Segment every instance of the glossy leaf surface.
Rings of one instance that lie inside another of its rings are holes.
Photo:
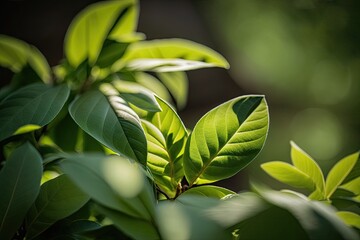
[[[279,181],[287,184],[294,187],[301,188],[305,188],[311,191],[314,191],[316,187],[314,181],[306,174],[295,167],[287,163],[278,161],[272,161],[274,162],[270,162],[262,164],[261,167],[264,170],[271,176]]]
[[[6,98],[0,103],[0,140],[6,139],[18,131],[22,127],[26,125],[37,125],[43,127],[54,119],[64,105],[69,95],[69,89],[64,85],[55,87],[51,87],[43,84],[36,83],[24,87],[14,92]]]
[[[318,190],[318,193],[324,197],[325,182],[324,179],[323,174],[320,168],[316,162],[305,152],[298,146],[293,142],[291,142],[291,159],[294,166],[306,174],[311,178],[312,178],[315,183]]]
[[[39,234],[44,231],[57,221],[70,215],[80,209],[89,199],[88,195],[84,194],[66,175],[60,175],[60,176],[46,182],[41,187],[39,195],[27,214],[26,220],[27,234],[27,239],[31,239],[35,237]]]
[[[5,166],[1,169],[0,176],[1,189],[0,200],[0,239],[11,239],[17,230],[23,222],[23,220],[27,212],[35,200],[40,190],[40,182],[42,174],[42,159],[40,155],[30,143],[25,143],[13,151],[13,152],[7,160]]]
[[[126,0],[124,1],[106,1],[97,3],[89,6],[77,15],[71,24],[66,34],[64,46],[66,56],[70,64],[75,68],[88,58],[90,65],[94,65],[102,49],[104,42],[108,36],[111,39],[121,39],[121,37],[131,34],[137,25],[138,10],[134,0]]]
[[[166,72],[190,70],[207,67],[219,67],[228,68],[229,66],[228,62],[218,53],[200,44],[186,40],[180,39],[164,39],[160,40],[144,41],[135,43],[130,46],[123,58],[114,64],[112,70],[116,71],[126,66],[128,68],[133,70],[144,71]]]
[[[99,91],[90,91],[79,97],[70,105],[69,110],[72,117],[79,126],[86,132],[107,147],[116,152],[138,161],[144,165],[146,162],[147,148],[145,135],[141,126],[139,118],[133,110],[118,96],[110,96],[107,98],[104,94]]]
[[[261,96],[250,96],[237,97],[221,105],[212,110],[202,117],[196,125],[187,142],[184,157],[184,167],[185,175],[190,185],[210,183],[230,177],[234,175],[251,162],[261,150],[266,139],[268,128],[268,111],[265,99]]]
[[[186,128],[177,114],[165,101],[157,97],[156,98],[158,103],[162,110],[161,112],[149,114],[148,121],[143,121],[143,126],[146,133],[148,144],[148,160],[147,165],[153,174],[155,181],[163,192],[164,192],[171,198],[175,197],[176,191],[180,182],[184,175],[182,162],[185,145],[187,137],[187,133]]]
[[[0,66],[6,67],[10,69],[14,72],[20,72],[25,66],[27,63],[34,70],[41,80],[46,83],[50,81],[50,68],[44,56],[40,53],[38,49],[20,40],[4,35],[0,35]]]
[[[359,158],[359,152],[352,154],[340,160],[330,171],[326,179],[326,185],[325,189],[326,197],[330,198],[337,188],[337,187],[341,185],[351,171],[355,165]]]

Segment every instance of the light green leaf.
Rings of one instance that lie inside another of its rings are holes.
[[[360,229],[360,215],[357,214],[352,212],[342,211],[340,211],[336,213],[338,217],[339,217],[349,226],[354,227]]]
[[[321,193],[323,199],[325,196],[325,183],[322,171],[321,170],[317,163],[305,152],[293,142],[292,141],[290,142],[291,146],[291,159],[294,166],[306,174],[315,182],[316,186],[319,190],[318,193]]]
[[[85,60],[88,59],[90,65],[94,65],[102,49],[104,42],[107,38],[114,40],[119,40],[129,38],[128,35],[132,34],[137,25],[138,9],[134,0],[126,0],[122,1],[106,1],[93,4],[89,6],[77,15],[71,24],[66,34],[64,46],[66,56],[70,64],[75,68]]]
[[[162,110],[161,112],[153,113],[149,113],[147,120],[142,122],[147,137],[148,145],[148,158],[147,165],[152,173],[156,182],[162,191],[168,195],[168,197],[173,198],[175,197],[178,186],[184,175],[182,164],[183,155],[187,136],[187,132],[185,127],[177,113],[163,100],[158,97],[155,98]]]
[[[29,124],[22,126],[15,131],[13,135],[18,135],[30,132],[37,130],[41,128],[41,126],[33,124]]]
[[[6,67],[10,69],[14,72],[20,72],[25,66],[27,64],[32,68],[43,82],[48,83],[50,80],[50,68],[45,58],[38,49],[20,40],[4,35],[0,35],[0,66]]]
[[[265,141],[267,134],[269,121],[267,104],[263,96],[250,95],[236,98],[221,105],[212,110],[202,117],[196,125],[187,142],[184,157],[184,169],[186,178],[190,185],[210,183],[230,177],[234,175],[251,162],[261,150]]]
[[[137,83],[128,81],[118,80],[114,80],[113,82],[112,80],[112,85],[119,91],[120,95],[123,99],[141,109],[151,112],[156,112],[161,111],[161,108],[155,98],[154,93]]]
[[[146,221],[142,219],[129,216],[117,211],[98,205],[95,209],[100,213],[104,215],[110,219],[116,227],[129,236],[133,239],[150,239],[152,240],[161,239],[155,225],[153,221]]]
[[[340,188],[345,189],[352,192],[357,195],[360,195],[360,177],[353,179],[352,181],[348,182],[347,183],[340,186]]]
[[[220,199],[229,195],[235,194],[236,193],[232,191],[225,188],[220,187],[216,186],[206,185],[204,186],[200,186],[191,188],[182,193],[181,196],[190,195],[197,195],[207,197],[215,198]]]
[[[87,154],[85,155],[65,155],[65,159],[60,164],[60,169],[64,172],[86,193],[95,201],[107,207],[121,212],[127,215],[137,218],[151,220],[154,210],[154,196],[150,194],[151,188],[146,181],[139,167],[135,163],[131,163],[126,159],[119,156],[108,156],[97,154]]]
[[[352,154],[344,158],[338,162],[336,164],[330,171],[326,179],[325,194],[327,198],[330,198],[333,193],[334,193],[338,186],[342,184],[342,183],[351,171],[355,165],[359,158],[359,152]]]
[[[42,127],[51,122],[58,114],[65,103],[69,95],[69,89],[64,85],[55,87],[51,87],[40,83],[36,83],[24,87],[14,92],[2,101],[0,103],[0,141],[5,139],[16,133],[20,128],[26,125],[37,125]]]
[[[265,163],[261,165],[261,168],[271,176],[279,181],[287,184],[294,187],[301,188],[305,188],[311,191],[314,191],[316,187],[314,181],[306,174],[300,170],[293,166],[287,163],[278,161],[275,161],[271,162]]]
[[[39,195],[27,214],[26,221],[27,236],[26,239],[32,239],[44,231],[57,221],[71,215],[73,213],[80,209],[89,199],[88,195],[84,194],[66,175],[60,175],[60,176],[46,182],[41,187]]]
[[[135,75],[135,81],[138,83],[154,92],[156,94],[163,99],[168,102],[171,102],[172,100],[167,88],[156,78],[149,74],[142,72],[136,72]]]
[[[144,41],[132,44],[129,47],[123,58],[118,61],[112,66],[112,70],[115,72],[125,67],[129,68],[133,70],[143,71],[147,70],[151,71],[162,72],[183,71],[207,67],[216,67],[229,68],[228,62],[218,53],[209,48],[197,43],[191,41],[180,39],[164,39],[160,40]]]
[[[42,173],[42,160],[40,155],[30,143],[25,143],[13,151],[9,158],[7,160],[5,166],[1,169],[0,176],[1,189],[0,200],[0,239],[11,239],[17,230],[23,222],[24,219],[27,212],[35,200],[39,192]]]
[[[136,160],[145,165],[146,164],[147,148],[146,138],[139,119],[135,112],[131,108],[126,105],[124,100],[117,96],[108,96],[108,100],[101,91],[89,91],[75,100],[69,107],[69,111],[72,117],[79,126],[86,132],[107,147],[116,152],[124,155],[132,159]]]
[[[182,72],[170,72],[164,73],[166,72],[162,73],[158,73],[157,75],[164,85],[167,87],[174,98],[177,104],[177,107],[180,109],[184,108],[187,102],[188,92],[188,79],[186,73]]]

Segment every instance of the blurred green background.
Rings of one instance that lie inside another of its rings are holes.
[[[259,165],[263,162],[277,160],[290,161],[290,140],[294,141],[314,158],[326,172],[337,161],[346,155],[359,150],[360,128],[360,13],[360,1],[356,0],[333,1],[317,0],[187,0],[141,0],[139,31],[145,33],[148,39],[179,37],[189,39],[206,45],[218,51],[229,60],[231,67],[229,71],[218,69],[203,69],[190,72],[189,96],[188,105],[179,112],[187,127],[191,128],[202,115],[217,105],[236,96],[253,93],[266,95],[270,111],[270,130],[264,150],[250,166],[235,177],[218,184],[228,186],[237,191],[248,188],[248,177],[257,178],[265,182],[274,183],[260,169]],[[96,1],[50,1],[8,0],[0,2],[0,34],[7,34],[21,39],[38,47],[47,58],[52,66],[56,65],[63,55],[62,43],[67,28],[72,18],[84,7]],[[8,81],[10,73],[1,68],[0,77],[2,83]]]

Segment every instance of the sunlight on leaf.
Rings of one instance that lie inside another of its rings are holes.
[[[182,109],[186,106],[188,94],[188,79],[186,73],[182,72],[164,72],[162,73],[158,73],[157,75],[163,84],[167,87],[171,94],[174,98],[176,102],[178,109]]]
[[[41,128],[41,126],[33,124],[29,124],[25,125],[19,128],[15,131],[13,135],[18,135],[37,130]]]
[[[184,160],[184,169],[186,178],[191,186],[194,184],[203,184],[210,183],[230,177],[234,175],[250,163],[256,156],[262,148],[266,138],[268,129],[268,110],[266,102],[263,96],[250,95],[236,98],[225,103],[215,108],[202,117],[198,122],[190,136],[185,149]]]
[[[352,212],[342,211],[340,211],[336,213],[338,217],[340,217],[348,226],[355,227],[358,229],[360,229],[360,215],[357,214]]]

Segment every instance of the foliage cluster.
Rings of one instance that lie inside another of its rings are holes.
[[[304,187],[314,192],[308,197],[292,191],[275,191],[253,183],[253,191],[240,193],[208,184],[233,176],[250,163],[263,148],[269,125],[268,107],[263,95],[251,95],[237,97],[211,110],[200,119],[191,132],[186,128],[173,107],[183,107],[186,100],[187,79],[184,71],[207,67],[228,67],[228,63],[221,55],[202,45],[181,39],[169,39],[146,41],[144,34],[137,33],[138,3],[132,0],[102,2],[91,5],[78,14],[69,27],[64,44],[65,58],[60,64],[51,69],[43,56],[36,48],[21,41],[7,36],[0,36],[0,65],[10,68],[14,73],[11,83],[0,91],[0,142],[1,152],[0,239],[175,239],[220,239],[277,238],[284,236],[289,239],[357,239],[357,233],[349,226],[360,227],[356,210],[336,212],[335,208],[319,201],[342,201],[354,208],[359,206],[359,154],[353,154],[338,163],[329,174],[325,185],[321,172],[314,161],[293,144],[292,150],[293,166],[282,163],[267,163],[262,166],[270,175],[295,187]],[[274,219],[279,222],[274,227]]]

